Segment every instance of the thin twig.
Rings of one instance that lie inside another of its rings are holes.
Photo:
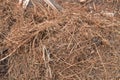
[[[47,68],[46,73],[46,78],[50,78],[48,77],[52,78],[52,73],[49,63],[51,59],[50,58],[50,54],[48,50],[47,51],[46,46],[43,45],[43,59],[45,63],[45,67]]]

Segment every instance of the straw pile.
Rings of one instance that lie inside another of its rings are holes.
[[[120,0],[87,0],[82,3],[76,0],[65,0],[67,1],[57,0],[58,3],[64,7],[64,11],[59,13],[48,7],[46,5],[34,7],[31,5],[25,10],[21,9],[16,7],[17,0],[0,0],[0,80],[120,80],[120,66],[119,62],[120,56],[120,43],[119,45],[120,39]]]

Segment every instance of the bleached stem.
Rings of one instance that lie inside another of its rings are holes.
[[[30,1],[31,0],[24,0],[23,3],[23,7],[25,10],[28,5]]]

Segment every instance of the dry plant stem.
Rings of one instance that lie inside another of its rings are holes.
[[[50,59],[51,61],[50,57],[50,53],[49,52],[43,44],[43,58],[45,65],[46,69],[47,67],[46,74],[46,78],[48,78],[52,79],[52,73],[51,69],[49,65]]]
[[[23,1],[23,7],[25,10],[28,5],[30,1],[31,0],[27,0]]]
[[[53,0],[44,0],[50,7],[57,11],[61,11],[63,8]]]
[[[93,2],[93,7],[95,11],[97,10],[95,2]]]
[[[19,0],[18,4],[21,5],[22,4],[22,0]]]
[[[38,34],[37,34],[33,40],[32,44],[31,42],[32,46],[31,44],[32,49],[31,47],[33,54],[33,58],[35,61],[35,49],[34,51],[35,47],[35,41],[37,40]]]

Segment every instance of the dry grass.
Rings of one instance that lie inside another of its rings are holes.
[[[72,0],[65,0],[67,1],[58,0],[59,3],[64,7],[64,11],[61,13],[56,12],[50,8],[46,7],[46,5],[38,6],[34,7],[30,5],[25,11],[20,8],[16,8],[16,2],[13,0],[7,2],[4,0],[0,0],[0,80],[120,80],[120,65],[119,61],[120,57],[120,43],[119,45],[120,39],[120,6],[119,8],[120,0],[89,0],[84,3],[79,3],[77,0],[73,2]]]

